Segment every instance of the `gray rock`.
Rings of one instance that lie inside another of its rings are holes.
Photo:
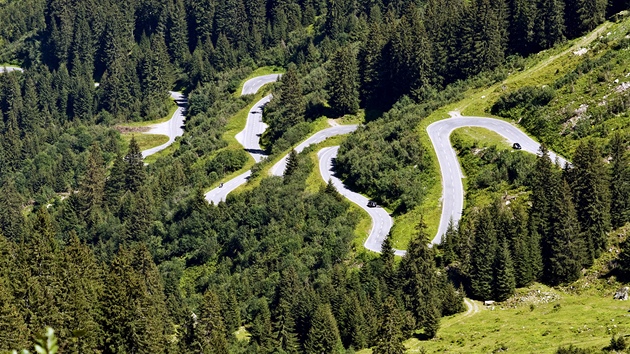
[[[630,289],[629,287],[623,287],[618,290],[617,291],[614,296],[614,299],[625,301],[628,300],[628,297]]]

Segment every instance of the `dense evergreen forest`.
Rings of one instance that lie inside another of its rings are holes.
[[[555,167],[543,148],[540,158],[496,152],[470,158],[480,169],[473,188],[489,188],[501,182],[531,190],[530,201],[470,208],[459,226],[450,228],[442,247],[428,248],[429,237],[422,221],[414,231],[405,257],[396,261],[390,240],[385,241],[380,257],[356,248],[353,242],[358,216],[331,184],[313,193],[306,188],[308,175],[314,168],[305,150],[285,178],[265,177],[257,188],[230,197],[227,203],[207,205],[202,190],[242,167],[249,158],[244,151],[227,150],[223,136],[229,118],[250,103],[252,97],[233,97],[241,82],[257,67],[271,65],[288,68],[264,114],[270,128],[261,140],[270,153],[283,152],[309,133],[308,123],[321,116],[339,117],[365,109],[368,122],[343,142],[337,162],[339,173],[348,184],[401,214],[420,204],[429,185],[430,156],[414,131],[419,122],[437,108],[462,97],[464,90],[500,80],[521,66],[524,57],[589,32],[609,16],[629,7],[628,1],[576,0],[424,0],[164,0],[101,1],[0,0],[0,62],[20,64],[25,72],[0,73],[0,352],[30,347],[34,337],[53,327],[62,353],[343,353],[373,346],[373,353],[403,353],[402,341],[411,336],[427,339],[436,336],[441,318],[464,310],[463,297],[504,300],[518,287],[538,280],[553,285],[574,281],[607,247],[606,232],[630,222],[630,158],[628,136],[617,134],[604,145],[588,139],[563,169]],[[146,167],[135,139],[125,149],[115,124],[160,119],[169,111],[168,89],[184,90],[189,98],[185,132],[174,153]],[[533,90],[503,96],[492,112],[506,117],[541,106],[550,92]],[[630,269],[630,255],[621,254],[621,269]],[[247,330],[250,341],[236,340],[235,332]]]

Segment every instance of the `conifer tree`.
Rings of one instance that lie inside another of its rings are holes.
[[[535,22],[537,14],[536,2],[525,0],[512,0],[511,7],[512,12],[509,23],[509,46],[512,52],[518,53],[522,55],[527,55],[533,51],[532,45],[534,41],[535,26]]]
[[[382,276],[387,286],[391,290],[395,289],[396,281],[396,274],[394,269],[395,263],[395,252],[391,244],[391,235],[389,233],[381,245],[381,252],[380,259],[383,265]]]
[[[550,48],[559,43],[565,39],[565,29],[564,6],[563,0],[550,0],[548,1],[540,1],[539,4],[538,14],[536,20],[536,36],[537,44],[540,48],[545,49]]]
[[[174,62],[182,66],[190,55],[188,45],[188,25],[186,19],[186,9],[183,0],[176,0],[174,6],[170,12],[167,43],[169,48],[170,55]]]
[[[353,114],[357,112],[359,108],[358,75],[358,68],[355,55],[350,47],[346,46],[339,49],[331,61],[331,66],[329,74],[328,91],[330,97],[329,102],[335,113],[339,116],[346,114]]]
[[[144,183],[146,177],[145,174],[143,157],[138,144],[133,136],[129,144],[129,149],[127,154],[124,159],[125,163],[125,187],[132,192],[137,192]]]
[[[2,234],[10,240],[16,242],[21,239],[24,228],[24,217],[21,211],[22,209],[22,204],[21,197],[19,194],[13,181],[10,179],[5,181],[0,190],[0,229]]]
[[[61,298],[60,302],[61,312],[65,314],[63,327],[58,329],[59,337],[61,341],[60,346],[61,350],[70,350],[76,352],[88,352],[99,347],[101,329],[97,322],[99,314],[99,299],[102,289],[102,270],[98,265],[90,249],[81,243],[75,233],[71,231],[70,241],[62,253],[62,276],[64,280],[64,288],[56,296]]]
[[[311,321],[311,326],[304,346],[306,354],[319,354],[323,353],[340,354],[342,347],[339,332],[335,318],[333,315],[329,304],[320,304],[315,312]]]
[[[288,177],[294,174],[297,170],[299,166],[298,156],[296,150],[292,149],[288,156],[287,160],[286,167],[284,174],[284,177]]]
[[[591,264],[592,260],[598,257],[607,247],[607,233],[610,229],[610,192],[607,171],[602,158],[601,153],[594,140],[590,139],[588,141],[579,145],[574,156],[573,168],[568,171],[570,182],[581,230],[585,235],[588,255],[587,264]]]
[[[610,148],[612,157],[610,175],[611,203],[611,223],[614,228],[618,228],[630,221],[630,154],[628,151],[628,144],[620,133],[615,133],[610,142]]]
[[[236,60],[233,49],[232,45],[225,34],[221,33],[218,38],[214,52],[213,63],[217,70],[222,71],[229,69],[235,66]]]
[[[530,209],[528,222],[529,236],[528,245],[532,274],[536,279],[542,275],[542,266],[541,244],[550,232],[550,227],[549,216],[551,212],[551,206],[552,196],[551,187],[555,180],[555,175],[553,164],[549,156],[548,148],[543,144],[540,148],[536,163],[534,166],[532,180],[532,192],[531,201],[532,205]]]
[[[11,287],[8,280],[0,274],[0,351],[4,352],[8,352],[12,349],[26,347],[28,340],[28,330],[23,315],[15,305],[15,300],[11,291]]]
[[[494,267],[496,258],[497,240],[495,225],[495,215],[491,214],[490,208],[484,208],[478,217],[474,234],[474,238],[471,259],[471,269],[470,274],[472,295],[483,300],[492,299],[494,295]]]
[[[288,354],[293,354],[298,353],[299,345],[295,331],[295,323],[291,307],[288,301],[284,297],[280,299],[277,309],[278,313],[279,313],[274,323],[274,332],[273,337],[276,343],[276,347],[280,348]]]
[[[378,96],[380,88],[382,72],[381,74],[382,52],[385,44],[381,23],[375,21],[370,23],[370,29],[366,40],[359,53],[360,81],[360,97],[364,106],[373,107],[378,107],[379,103]]]
[[[377,334],[376,345],[373,350],[373,354],[401,354],[405,352],[405,348],[403,344],[404,338],[401,329],[402,320],[394,297],[389,296],[384,303],[382,314],[382,321]]]
[[[218,297],[215,292],[210,290],[205,293],[203,302],[195,329],[195,339],[203,348],[202,353],[225,354],[229,353],[229,348],[227,340],[227,332],[220,311],[220,302]]]
[[[110,207],[111,206],[118,204],[118,200],[125,189],[126,184],[125,179],[125,161],[122,156],[118,156],[114,158],[112,167],[109,175],[106,180],[104,190],[105,199]]]
[[[428,247],[428,240],[425,223],[421,220],[417,229],[417,233],[410,243],[407,252],[402,261],[399,268],[399,278],[402,282],[402,288],[404,295],[406,309],[411,312],[416,322],[416,329],[423,329],[425,334],[430,338],[434,337],[439,326],[440,308],[439,294],[437,290],[438,280],[437,271],[433,254]]]
[[[272,327],[271,316],[268,304],[267,299],[263,297],[258,300],[257,305],[257,312],[253,320],[251,331],[252,339],[258,346],[259,350],[264,352],[269,351],[272,347]]]
[[[556,285],[562,283],[575,281],[579,278],[583,256],[580,251],[584,247],[580,236],[576,213],[571,197],[570,189],[566,181],[562,180],[558,177],[558,181],[551,187],[554,188],[551,211],[551,227],[550,234],[543,244],[544,267],[544,279],[552,285]]]
[[[84,215],[89,220],[94,221],[97,213],[102,204],[104,196],[105,181],[106,177],[105,164],[103,160],[101,150],[98,144],[94,144],[90,149],[90,153],[88,158],[86,174],[80,184],[79,191],[79,197],[82,204]]]
[[[495,291],[494,298],[498,301],[505,301],[514,293],[516,280],[515,282],[514,270],[507,240],[503,240],[497,248],[495,271]]]

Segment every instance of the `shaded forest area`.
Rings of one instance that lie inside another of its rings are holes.
[[[356,113],[359,108],[386,113],[349,137],[340,150],[341,174],[351,184],[404,211],[421,202],[427,158],[412,129],[435,108],[458,97],[466,87],[498,80],[524,56],[590,31],[609,14],[628,6],[626,2],[493,0],[457,1],[206,1],[4,1],[0,6],[0,61],[19,60],[26,72],[0,75],[0,105],[2,144],[0,159],[0,326],[0,351],[28,347],[32,337],[49,325],[57,331],[61,352],[332,353],[374,346],[374,353],[401,353],[403,340],[412,335],[429,339],[437,333],[440,317],[462,311],[465,287],[474,297],[504,298],[518,282],[540,279],[553,284],[574,279],[576,267],[589,264],[605,246],[601,233],[628,220],[629,203],[613,206],[606,215],[607,193],[628,196],[627,144],[621,137],[614,184],[602,182],[606,173],[596,161],[575,162],[574,172],[554,172],[549,161],[540,158],[529,220],[521,221],[518,235],[499,234],[500,220],[509,219],[497,206],[480,212],[447,237],[443,262],[437,265],[423,228],[419,227],[404,259],[397,265],[388,241],[380,258],[352,248],[357,217],[331,185],[313,194],[305,191],[307,174],[315,167],[298,155],[299,167],[283,178],[265,178],[255,190],[234,196],[218,206],[207,205],[202,190],[245,164],[243,154],[222,150],[227,144],[222,138],[228,118],[248,104],[251,98],[234,98],[232,93],[255,66],[272,65],[289,67],[265,116],[271,127],[267,148],[281,152],[305,134],[299,125],[324,113],[334,116]],[[160,118],[168,111],[168,90],[176,87],[190,94],[185,133],[174,153],[145,168],[138,146],[133,140],[128,151],[122,151],[120,137],[111,127],[115,123]],[[493,239],[475,264],[465,260],[477,238]],[[588,254],[573,254],[575,247],[558,250],[556,242],[564,240],[587,243]],[[579,206],[601,196],[601,208],[577,214],[570,201]],[[232,333],[244,326],[251,335],[250,341],[237,341]],[[575,220],[572,233],[561,234],[560,227]],[[575,187],[585,180],[593,187],[585,191]],[[500,273],[485,272],[498,261]],[[500,281],[500,293],[486,291]],[[448,275],[463,285],[457,290]],[[562,219],[550,219],[557,208]]]

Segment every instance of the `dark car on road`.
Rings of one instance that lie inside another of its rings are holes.
[[[371,208],[377,207],[377,203],[374,201],[370,201],[372,200],[368,201],[367,206]]]
[[[512,147],[513,147],[513,149],[517,150],[521,150],[522,148],[520,144],[518,143],[514,143]]]

